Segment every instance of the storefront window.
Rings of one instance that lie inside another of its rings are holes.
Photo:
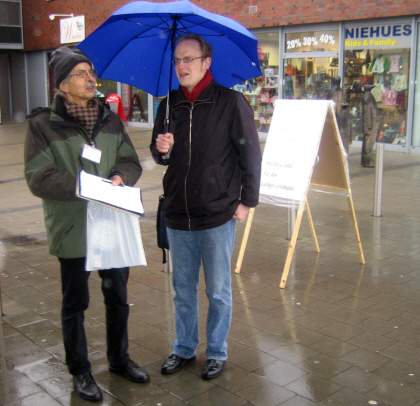
[[[153,120],[155,121],[157,113],[158,108],[160,104],[160,103],[164,97],[153,97]]]
[[[285,59],[283,60],[284,66],[283,98],[288,99],[326,99],[327,94],[331,87],[331,77],[338,75],[339,63],[338,55],[339,43],[339,31],[335,29],[333,30],[318,30],[286,33],[284,47]],[[311,57],[304,56],[309,52],[312,53]],[[319,55],[312,55],[315,53]]]
[[[96,89],[97,95],[101,100],[105,101],[107,97],[111,94],[116,94],[117,92],[117,82],[109,80],[97,79]]]
[[[386,25],[345,28],[345,46],[344,65],[345,71],[343,88],[345,99],[349,104],[349,110],[353,117],[353,140],[363,140],[363,123],[362,92],[370,91],[374,97],[379,111],[379,129],[376,138],[378,142],[403,145],[406,143],[407,110],[408,106],[408,83],[411,51],[410,46],[411,42],[412,28],[411,24],[395,24]]]
[[[285,68],[284,79],[283,98],[288,99],[326,99],[327,94],[331,87],[331,78],[338,74],[338,57],[315,57],[313,58],[292,58],[284,60]]]
[[[415,91],[414,104],[414,112],[413,129],[412,133],[413,135],[412,142],[412,146],[419,147],[420,145],[420,43],[417,39],[417,54],[416,73],[417,83]],[[418,34],[420,37],[420,23],[418,26]]]
[[[122,84],[122,100],[128,123],[129,122],[148,123],[149,118],[148,115],[148,94],[142,90],[130,85]]]
[[[269,127],[274,109],[273,102],[278,98],[279,74],[279,32],[267,32],[263,33],[254,33],[258,40],[258,52],[261,69],[263,76],[249,80],[235,87],[235,89],[243,93],[251,105],[254,111],[254,118],[257,129],[262,132],[268,132]]]

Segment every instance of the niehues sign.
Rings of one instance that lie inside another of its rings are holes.
[[[345,48],[347,49],[374,48],[382,49],[391,48],[406,48],[411,46],[412,28],[412,24],[387,24],[383,25],[371,25],[360,27],[346,27],[344,31]]]

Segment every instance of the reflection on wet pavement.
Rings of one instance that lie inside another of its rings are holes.
[[[309,225],[304,214],[286,288],[278,288],[287,252],[287,209],[264,204],[257,207],[240,274],[232,273],[234,307],[231,331],[229,337],[229,358],[226,373],[213,381],[203,381],[200,377],[205,358],[205,331],[207,304],[203,281],[200,286],[200,343],[197,360],[175,375],[162,376],[159,367],[170,352],[174,336],[174,312],[170,275],[163,271],[161,250],[156,245],[155,218],[163,168],[155,165],[149,154],[148,147],[151,131],[140,128],[127,128],[143,164],[144,173],[138,184],[142,188],[146,217],[140,220],[148,266],[131,268],[129,287],[130,319],[129,323],[130,356],[150,373],[151,382],[145,385],[132,383],[117,375],[109,374],[106,356],[103,297],[98,276],[93,273],[90,282],[91,300],[85,321],[93,373],[104,394],[103,405],[212,405],[311,406],[315,405],[356,406],[365,405],[420,406],[420,270],[420,216],[417,203],[420,199],[420,159],[415,155],[385,152],[382,218],[373,217],[374,170],[360,167],[360,149],[351,147],[349,161],[353,197],[366,264],[360,264],[347,202],[343,196],[310,192],[308,198],[321,252],[315,252]],[[24,124],[1,124],[0,129],[0,262],[2,321],[0,325],[0,406],[88,405],[72,392],[72,382],[64,361],[60,316],[61,290],[58,261],[48,253],[41,202],[30,194],[23,179],[23,162]],[[239,223],[234,260],[237,256],[245,224]]]

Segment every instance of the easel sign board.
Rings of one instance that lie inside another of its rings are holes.
[[[273,116],[264,151],[262,165],[262,172],[260,188],[260,202],[294,208],[298,207],[294,229],[290,241],[289,248],[280,284],[281,289],[285,286],[293,255],[305,204],[316,251],[320,252],[307,198],[309,186],[335,192],[346,193],[355,233],[361,263],[365,264],[351,193],[348,167],[333,108],[333,102],[322,100],[276,100]],[[253,216],[249,216],[236,267],[235,272],[239,273]]]
[[[325,120],[324,128],[321,139],[318,155],[319,161],[314,168],[310,182],[311,188],[318,188],[326,190],[333,190],[339,192],[350,192],[350,179],[347,159],[341,137],[338,130],[334,112],[331,109]]]
[[[324,129],[324,124],[330,104],[328,101],[299,100],[276,100],[273,117],[264,149],[260,190],[260,202],[275,203],[276,199],[280,202],[302,202],[305,198],[317,156],[322,133]]]

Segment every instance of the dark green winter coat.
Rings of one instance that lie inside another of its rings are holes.
[[[48,241],[51,254],[63,258],[77,258],[86,256],[86,225],[87,201],[81,199],[76,196],[76,179],[81,170],[107,179],[116,174],[120,175],[126,185],[133,186],[140,177],[142,170],[137,154],[118,115],[110,111],[108,107],[99,102],[99,118],[93,132],[93,141],[101,153],[100,163],[96,163],[81,157],[83,146],[90,143],[87,130],[68,115],[63,100],[60,96],[55,96],[52,107],[34,110],[30,116],[25,145],[25,177],[30,190],[36,196],[42,198]]]

